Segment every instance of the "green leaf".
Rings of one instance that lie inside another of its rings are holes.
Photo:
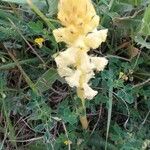
[[[106,137],[105,150],[107,150],[108,143],[107,145],[108,141],[108,138],[110,126],[111,121],[112,109],[113,94],[113,84],[110,84],[109,89],[109,102],[108,100],[109,104],[108,112],[107,123],[107,128]],[[113,83],[113,77],[112,70],[110,70],[109,73],[109,82],[112,83]]]
[[[73,112],[71,112],[69,108],[65,108],[64,112],[62,117],[64,121],[70,123],[72,125],[76,123],[77,121],[77,115]]]
[[[47,0],[47,2],[49,6],[48,12],[48,16],[52,16],[53,15],[57,12],[58,0]]]
[[[32,32],[39,34],[43,32],[43,23],[41,21],[33,22],[32,21],[28,23],[29,28],[33,31]]]
[[[38,140],[36,141],[31,143],[25,146],[27,148],[25,149],[32,150],[41,150],[46,149],[46,145],[45,142],[44,144],[42,140]]]
[[[137,42],[139,46],[140,44],[142,48],[145,47],[148,49],[150,49],[150,42],[146,42],[141,36],[136,36],[135,38],[135,42]]]
[[[146,36],[150,35],[150,4],[145,11],[143,19],[140,33]]]
[[[117,92],[117,96],[123,100],[129,103],[130,104],[132,104],[134,101],[134,99],[132,95],[132,87],[128,86],[125,86],[125,87]]]
[[[59,77],[56,70],[51,68],[52,69],[47,70],[37,81],[35,85],[35,86],[40,93],[41,91],[41,93],[47,90],[51,87],[55,80],[59,78]]]
[[[2,0],[3,2],[7,2],[19,4],[27,4],[27,0]],[[32,0],[33,3],[45,3],[45,1],[41,0]]]
[[[130,4],[134,6],[137,6],[141,4],[142,0],[117,0],[120,2]]]

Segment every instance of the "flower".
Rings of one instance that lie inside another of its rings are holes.
[[[104,57],[90,57],[92,64],[93,62],[94,68],[95,69],[98,71],[103,71],[108,62],[108,60]]]
[[[63,142],[65,143],[63,144],[68,145],[69,145],[73,143],[69,140],[67,140]]]
[[[98,26],[99,22],[99,18],[96,14],[95,10],[92,4],[91,0],[60,0],[58,7],[59,12],[58,13],[58,18],[61,22],[62,25],[68,27],[72,25],[76,28],[79,34],[79,35],[84,33],[85,34],[89,32],[89,30],[92,30]]]
[[[97,95],[98,92],[94,90],[91,88],[90,87],[87,83],[84,83],[83,86],[84,94],[84,98],[91,99],[96,95]]]
[[[82,72],[80,70],[76,70],[71,76],[65,78],[67,82],[70,86],[71,87],[79,87],[80,83],[79,84],[80,77]]]
[[[89,33],[85,38],[85,42],[88,47],[89,45],[89,47],[94,49],[98,48],[99,45],[102,45],[100,44],[106,40],[108,30],[106,29],[98,31],[96,28],[95,30],[92,31],[94,32]]]
[[[74,48],[68,48],[67,50],[59,53],[57,57],[55,57],[55,60],[58,68],[61,67],[59,68],[66,66],[66,67],[74,64],[75,62],[76,53],[76,49]]]
[[[69,45],[71,45],[75,40],[77,35],[73,28],[74,27],[70,27],[66,28],[60,28],[53,31],[53,33],[57,42],[64,42]]]
[[[41,48],[43,45],[44,40],[45,42],[44,38],[37,38],[33,41]]]
[[[119,79],[121,79],[125,81],[127,81],[129,79],[127,75],[125,73],[121,72],[119,74]]]
[[[61,68],[60,66],[57,70],[60,76],[63,77],[72,76],[74,72],[73,70],[67,67],[63,67]]]
[[[65,42],[68,48],[64,51],[59,53],[55,58],[56,63],[58,68],[58,72],[60,76],[65,78],[66,82],[72,87],[76,87],[78,96],[83,99],[92,99],[97,93],[97,91],[93,90],[89,85],[90,78],[94,78],[94,70],[98,71],[102,71],[109,61],[104,57],[89,56],[88,51],[92,48],[94,49],[99,47],[103,41],[105,42],[107,35],[108,30],[106,29],[101,30],[97,30],[99,23],[99,16],[96,15],[96,12],[92,4],[91,0],[60,0],[58,7],[58,18],[63,26],[63,27],[53,30],[54,36],[57,42]]]

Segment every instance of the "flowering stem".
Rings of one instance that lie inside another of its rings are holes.
[[[84,129],[87,129],[88,127],[88,122],[86,114],[85,100],[83,97],[83,92],[79,87],[77,90],[77,94],[81,100],[81,106],[79,107],[80,113],[80,121],[82,125],[83,130]]]
[[[81,100],[82,102],[82,112],[83,112],[80,116],[80,121],[82,125],[83,130],[84,129],[87,129],[88,127],[88,122],[87,118],[86,113],[85,100]]]

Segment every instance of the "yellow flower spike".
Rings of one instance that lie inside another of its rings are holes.
[[[44,38],[37,38],[33,41],[41,48],[43,45],[44,40],[45,42]]]
[[[80,116],[80,120],[83,128],[86,129],[88,126],[88,122],[86,116],[85,99],[92,99],[98,92],[94,90],[89,86],[89,82],[91,78],[94,78],[94,71],[103,71],[109,60],[103,57],[89,56],[87,52],[92,48],[94,49],[99,47],[103,41],[104,42],[106,41],[108,29],[101,30],[97,30],[99,23],[99,16],[97,16],[91,0],[60,0],[58,7],[58,18],[63,26],[63,27],[53,30],[54,36],[57,42],[65,42],[68,48],[64,51],[59,53],[55,58],[56,63],[58,68],[58,72],[60,76],[65,78],[66,82],[72,87],[76,87],[78,97],[81,99],[83,112]]]
[[[91,0],[60,0],[58,8],[59,12],[58,13],[58,19],[61,21],[62,25],[66,26],[73,25],[77,27],[82,26],[84,30],[85,29],[84,26],[89,23],[92,19],[92,17],[96,15],[95,9],[94,8],[91,2]]]

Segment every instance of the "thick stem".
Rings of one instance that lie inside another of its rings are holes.
[[[86,115],[84,116],[80,116],[80,121],[82,125],[83,130],[84,129],[87,129],[88,127],[88,123]]]
[[[86,114],[85,100],[86,99],[81,99],[82,103],[82,112],[80,116],[80,121],[82,125],[83,129],[87,129],[88,127],[88,122]]]
[[[83,130],[84,129],[87,129],[88,127],[88,122],[86,114],[85,100],[83,97],[83,92],[79,87],[77,90],[78,97],[81,99],[81,106],[79,107],[80,113],[80,121],[82,125]]]

